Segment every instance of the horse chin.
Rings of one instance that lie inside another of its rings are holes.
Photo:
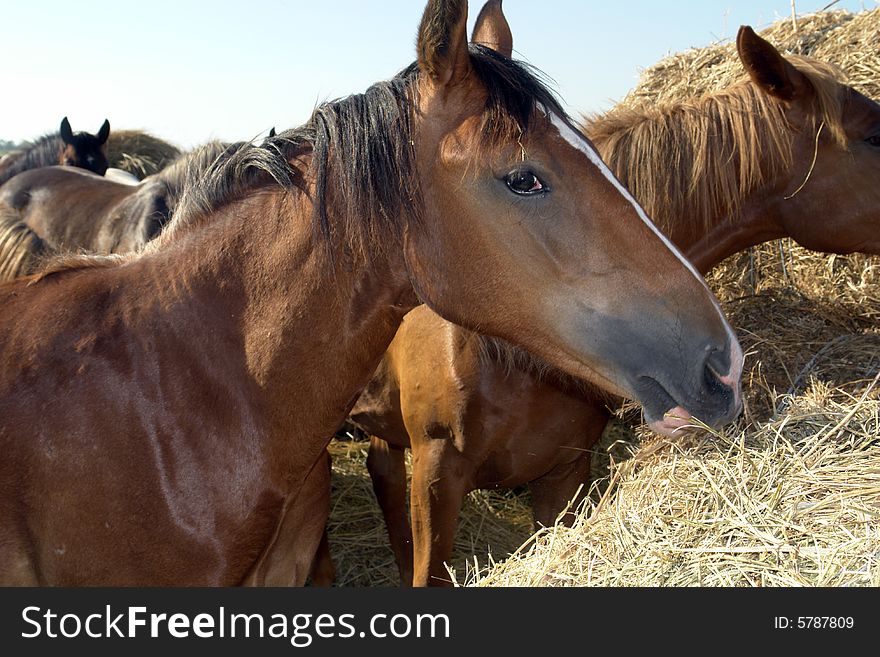
[[[653,421],[649,423],[649,427],[656,433],[667,436],[680,436],[687,432],[688,428],[693,427],[693,416],[685,409],[680,406],[667,411],[664,415],[662,419]]]

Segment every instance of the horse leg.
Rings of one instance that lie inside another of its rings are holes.
[[[430,439],[418,447],[414,444],[412,471],[411,508],[414,554],[414,586],[446,586],[451,585],[445,563],[451,559],[459,515],[465,495],[472,489],[473,466],[457,451],[450,436],[450,439]]]
[[[384,517],[391,546],[398,566],[401,586],[411,586],[413,578],[413,554],[412,533],[407,515],[406,496],[407,478],[404,449],[390,444],[384,440],[375,436],[371,436],[367,464],[374,491]]]
[[[325,527],[310,573],[310,579],[313,586],[320,587],[331,587],[335,580],[335,565],[333,561],[329,546],[329,540],[327,531]]]
[[[574,461],[556,465],[544,475],[529,483],[532,499],[533,516],[536,528],[541,526],[548,527],[554,525],[557,521],[569,527],[574,520],[575,511],[588,492],[588,486],[590,479],[590,453],[585,453]]]
[[[0,585],[7,587],[16,586],[33,587],[41,585],[32,556],[22,532],[12,528],[14,523],[6,522],[1,525],[4,529],[4,535],[0,535]]]
[[[271,546],[264,553],[263,557],[245,581],[246,586],[303,586],[315,562],[322,536],[326,536],[326,526],[330,505],[330,455],[325,449],[305,479],[296,495],[288,500]]]
[[[589,492],[591,472],[592,449],[601,439],[610,415],[601,403],[583,405],[581,410],[583,414],[576,426],[572,428],[580,439],[571,448],[578,450],[578,457],[573,462],[557,464],[544,475],[530,482],[529,485],[532,496],[533,518],[536,526],[551,526],[559,520],[563,525],[570,526],[575,518],[574,512]],[[565,511],[564,517],[558,517]]]

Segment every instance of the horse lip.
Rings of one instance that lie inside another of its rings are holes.
[[[639,396],[644,397],[653,397],[656,404],[652,405],[655,408],[662,408],[663,412],[660,420],[650,420],[651,424],[664,421],[666,413],[676,408],[681,408],[681,406],[669,392],[666,387],[653,377],[645,375],[638,378],[642,383],[643,394]],[[648,407],[648,399],[639,399],[647,415],[655,409]]]
[[[692,410],[687,409],[685,405],[678,401],[660,381],[648,375],[644,375],[639,378],[642,383],[643,398],[639,400],[643,407],[648,424],[653,430],[665,435],[679,435],[683,429],[702,425],[702,421],[698,424]],[[742,401],[736,390],[733,386],[734,408],[725,413],[710,425],[724,424],[738,415],[742,407]],[[662,407],[663,411],[659,419],[650,419],[653,410]],[[645,397],[653,397],[652,409],[647,405],[651,403]]]
[[[669,410],[664,413],[663,419],[649,423],[650,428],[654,431],[663,435],[674,436],[695,426],[694,417],[685,409],[680,406]]]

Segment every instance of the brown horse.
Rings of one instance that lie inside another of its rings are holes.
[[[108,167],[108,161],[106,153],[106,143],[110,134],[110,125],[108,119],[104,122],[96,135],[84,132],[73,132],[67,117],[63,117],[58,134],[44,136],[23,148],[10,153],[0,161],[0,186],[18,173],[35,168],[54,165],[79,167],[102,176]]]
[[[124,184],[75,168],[54,166],[30,170],[17,175],[0,188],[0,282],[28,273],[47,255],[65,252],[87,252],[99,254],[122,253],[137,250],[157,235],[170,218],[181,196],[187,178],[196,178],[221,159],[227,157],[242,144],[209,143],[181,156],[171,165],[137,185]]]
[[[326,446],[376,368],[405,314],[422,300],[442,316],[521,345],[575,376],[613,382],[617,391],[640,399],[659,426],[675,428],[681,420],[663,420],[666,411],[695,412],[712,424],[726,422],[740,412],[741,351],[714,297],[677,252],[669,247],[538,79],[523,65],[466,42],[467,2],[430,0],[419,27],[417,63],[365,93],[322,105],[305,126],[279,134],[264,145],[246,145],[187,187],[169,226],[139,253],[126,256],[80,256],[35,276],[0,286],[0,488],[0,582],[7,584],[178,584],[302,583],[321,539],[329,503]]]
[[[618,108],[588,123],[586,130],[617,175],[636,194],[664,231],[703,272],[741,248],[788,235],[808,248],[835,253],[880,253],[880,106],[841,83],[832,68],[807,58],[785,58],[749,28],[742,28],[736,45],[750,80],[716,94],[666,107]],[[449,579],[443,563],[451,557],[453,537],[463,497],[472,489],[531,485],[535,522],[551,525],[570,503],[578,504],[589,483],[590,453],[608,421],[605,398],[567,377],[541,368],[527,356],[447,322],[423,306],[408,315],[374,377],[352,412],[351,419],[372,436],[368,465],[404,584],[442,584]],[[407,520],[404,451],[412,447],[411,522]],[[475,41],[500,43],[509,55],[510,37],[475,36]]]

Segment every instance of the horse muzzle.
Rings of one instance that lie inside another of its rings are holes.
[[[724,349],[710,346],[706,347],[704,357],[698,360],[695,374],[676,378],[673,383],[658,376],[645,375],[641,377],[635,387],[638,400],[642,403],[647,421],[652,430],[663,435],[679,435],[687,429],[703,425],[716,429],[735,420],[742,411],[741,377],[743,364],[742,350],[734,337]]]

